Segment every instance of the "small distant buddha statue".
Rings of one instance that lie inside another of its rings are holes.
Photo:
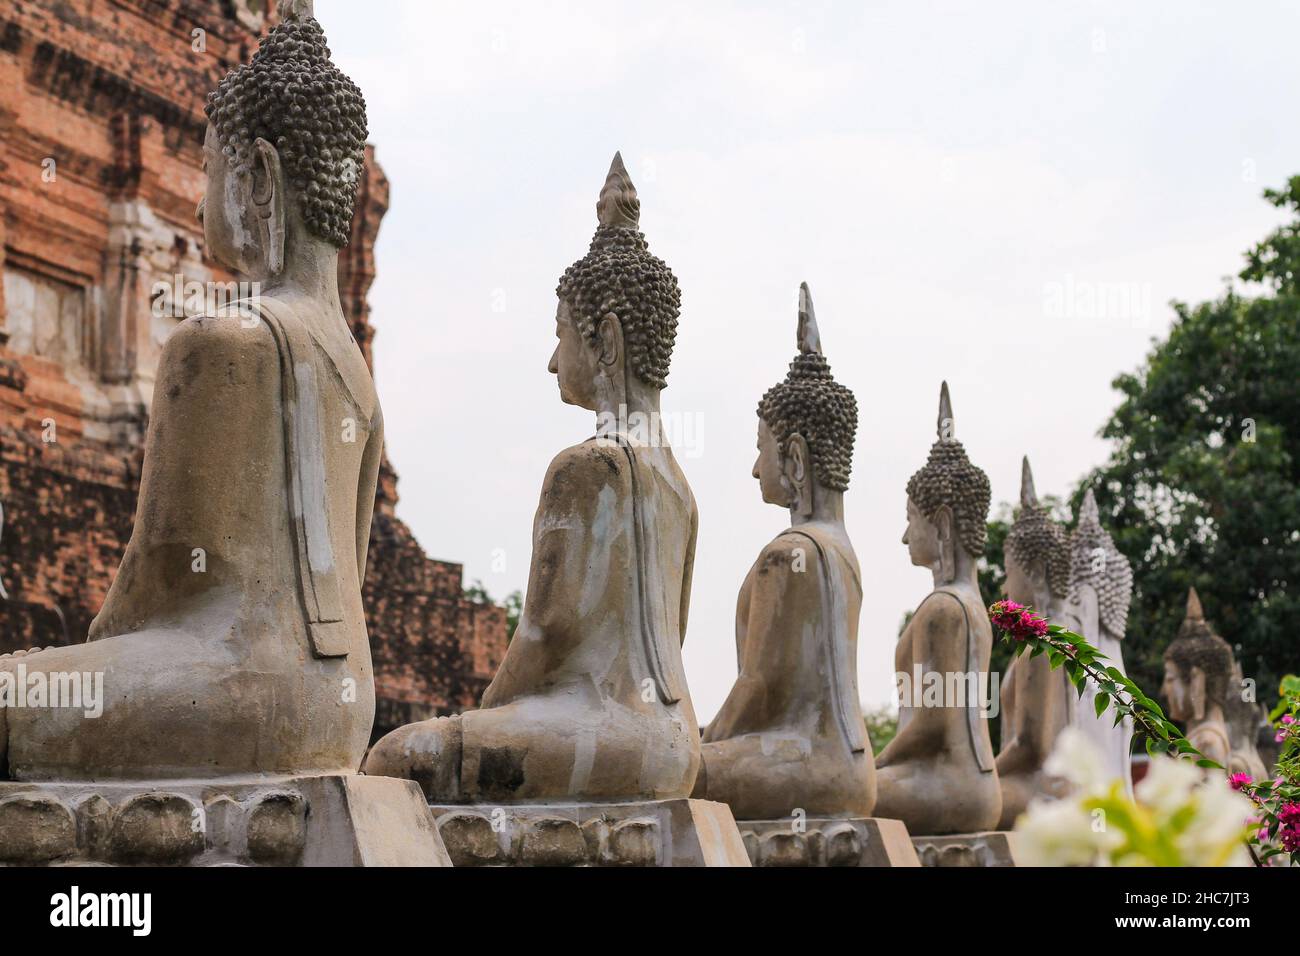
[[[985,547],[990,488],[986,474],[970,462],[962,445],[954,437],[952,408],[946,381],[941,388],[937,442],[932,446],[927,464],[908,481],[906,543],[913,564],[931,570],[935,589],[918,607],[898,641],[895,659],[900,691],[898,733],[876,759],[878,796],[874,815],[903,820],[912,836],[968,833],[993,829],[1001,814],[1001,796],[982,695],[990,663],[993,634],[977,579],[977,562]],[[914,686],[918,680],[928,685],[937,680],[942,691],[934,701]]]
[[[1122,645],[1133,588],[1133,568],[1100,524],[1098,507],[1093,492],[1089,487],[1080,508],[1078,524],[1070,538],[1071,556],[1071,582],[1065,617],[1066,623],[1107,657],[1106,664],[1124,671]],[[1073,695],[1075,712],[1073,721],[1092,741],[1101,753],[1105,771],[1123,781],[1127,790],[1132,788],[1130,749],[1133,731],[1131,717],[1115,725],[1113,711],[1105,711],[1098,717],[1095,708],[1096,687],[1088,681],[1083,696]]]
[[[596,412],[597,435],[559,453],[547,469],[533,526],[533,552],[523,612],[505,657],[478,710],[401,727],[379,741],[366,759],[365,772],[415,779],[434,803],[656,800],[689,796],[700,764],[699,732],[683,674],[680,649],[686,629],[698,518],[693,494],[660,427],[660,391],[665,387],[680,309],[679,285],[666,263],[651,254],[639,226],[640,202],[620,156],[615,156],[597,205],[598,225],[588,253],[565,272],[557,288],[556,347],[549,364],[563,401]]]
[[[364,99],[356,86],[333,65],[322,29],[303,0],[297,0],[248,63],[229,72],[208,99],[204,158],[208,183],[198,210],[209,256],[260,286],[258,293],[222,314],[186,318],[168,338],[160,358],[133,532],[114,581],[85,643],[0,660],[0,671],[103,673],[103,713],[92,720],[75,708],[0,708],[0,775],[21,781],[205,778],[233,775],[356,773],[366,748],[374,713],[373,679],[361,591],[382,441],[381,411],[367,367],[342,311],[336,278],[338,251],[348,240],[367,129]]]
[[[1214,632],[1206,620],[1195,587],[1188,592],[1186,615],[1178,633],[1164,653],[1164,678],[1162,690],[1170,718],[1184,723],[1187,739],[1206,757],[1230,769],[1232,749],[1224,709],[1224,702],[1230,690],[1235,661],[1230,645]]]
[[[852,391],[834,381],[823,353],[808,285],[802,285],[799,293],[798,352],[784,381],[768,390],[758,405],[758,458],[753,470],[764,501],[789,510],[791,525],[764,548],[741,586],[736,615],[738,677],[719,713],[703,733],[703,761],[694,796],[728,803],[739,820],[781,819],[801,809],[808,815],[869,817],[875,803],[874,765],[859,702],[856,672],[857,631],[862,595],[860,568],[844,524],[844,493],[847,488],[857,421],[857,406]]]
[[[1002,792],[1002,814],[997,829],[1009,831],[1032,797],[1059,797],[1065,792],[1062,781],[1043,770],[1058,736],[1073,716],[1073,689],[1063,670],[1052,670],[1046,655],[1015,657],[1004,678],[1001,701],[1002,741],[996,764]],[[1070,556],[1067,534],[1038,502],[1028,457],[1022,460],[1022,480],[1019,510],[1004,542],[1006,577],[1004,589],[1008,599],[1032,608],[1052,621],[1060,620],[1068,592]]]

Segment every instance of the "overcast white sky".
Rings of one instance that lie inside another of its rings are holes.
[[[761,547],[788,524],[784,512],[763,504],[752,477],[757,398],[783,376],[794,351],[796,287],[809,281],[834,375],[856,392],[861,412],[847,520],[865,574],[859,660],[863,701],[872,706],[892,699],[892,651],[902,615],[929,592],[930,574],[910,566],[902,543],[906,478],[923,463],[933,436],[940,380],[950,381],[958,436],[992,481],[995,502],[1016,498],[1021,454],[1031,455],[1040,493],[1062,493],[1108,451],[1095,434],[1117,402],[1110,380],[1137,365],[1171,320],[1168,300],[1213,297],[1241,266],[1241,253],[1279,220],[1259,192],[1300,170],[1300,128],[1287,105],[1300,83],[1300,13],[1283,3],[707,3],[461,3],[318,0],[316,8],[338,62],[364,90],[377,155],[391,182],[392,205],[380,232],[374,306],[376,373],[404,517],[432,557],[460,562],[498,598],[526,584],[532,518],[545,469],[555,452],[592,434],[593,416],[560,403],[547,362],[553,347],[556,278],[585,251],[595,224],[594,204],[612,154],[620,148],[642,199],[642,230],[681,281],[684,310],[663,409],[697,420],[696,447],[678,452],[701,509],[698,557],[685,661],[699,717],[711,719],[735,677],[733,622],[737,589]]]

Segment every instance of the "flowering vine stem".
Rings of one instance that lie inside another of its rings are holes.
[[[1011,601],[1000,601],[990,607],[990,621],[1013,646],[1016,657],[1028,650],[1032,658],[1046,653],[1053,670],[1063,667],[1081,697],[1090,678],[1096,688],[1095,709],[1098,718],[1109,707],[1115,711],[1114,724],[1118,724],[1128,716],[1144,736],[1147,752],[1152,755],[1169,753],[1195,760],[1201,766],[1223,770],[1219,764],[1201,754],[1166,717],[1162,709],[1116,666],[1104,664],[1109,659],[1079,635],[1059,625],[1051,624],[1028,608]]]

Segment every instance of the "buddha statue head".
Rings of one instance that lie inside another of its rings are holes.
[[[1100,524],[1098,508],[1093,491],[1090,487],[1086,492],[1080,509],[1078,524],[1070,538],[1071,559],[1070,584],[1068,600],[1077,605],[1084,601],[1087,590],[1095,594],[1098,622],[1104,634],[1120,641],[1124,636],[1133,587],[1133,572],[1130,563],[1116,547],[1111,537]]]
[[[759,480],[763,501],[789,508],[795,516],[810,517],[818,504],[825,503],[847,490],[857,423],[857,403],[852,391],[835,381],[824,357],[809,288],[805,282],[799,289],[797,353],[784,380],[766,391],[758,406],[758,456],[752,475]]]
[[[249,63],[230,70],[210,95],[205,107],[208,123],[203,152],[208,184],[197,212],[209,254],[227,267],[260,282],[297,267],[316,273],[310,263],[329,262],[348,241],[358,181],[363,167],[367,123],[364,99],[356,85],[333,65],[322,28],[312,15],[310,0],[292,0],[282,22],[265,37]],[[336,281],[332,273],[318,278],[321,283]]]
[[[657,403],[658,391],[665,389],[680,311],[680,292],[676,278],[665,262],[649,252],[647,241],[639,229],[640,202],[620,155],[616,152],[597,204],[598,225],[587,254],[568,268],[557,285],[556,335],[559,341],[547,367],[557,378],[562,401],[598,412],[630,403]]]
[[[1205,719],[1213,706],[1221,706],[1227,695],[1234,670],[1234,657],[1230,645],[1213,631],[1205,619],[1197,591],[1191,587],[1188,596],[1186,614],[1179,631],[1164,653],[1164,677],[1162,691],[1173,719],[1183,721]]]
[[[1068,595],[1070,560],[1069,541],[1064,530],[1038,502],[1029,461],[1026,456],[1022,461],[1022,480],[1019,510],[1008,532],[1004,545],[1005,593],[1011,600],[1034,607],[1045,615],[1053,599],[1063,599]]]
[[[991,495],[990,483],[985,473],[970,462],[963,446],[954,438],[954,421],[948,387],[945,381],[941,387],[938,422],[938,439],[932,446],[926,464],[909,479],[907,486],[907,529],[903,538],[913,564],[933,570],[939,583],[950,583],[956,578],[959,566],[972,566],[984,550],[987,534],[986,523]]]

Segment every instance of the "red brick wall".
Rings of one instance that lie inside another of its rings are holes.
[[[257,42],[257,2],[229,0],[6,0],[0,18],[0,271],[81,293],[80,361],[52,360],[0,344],[0,499],[0,580],[9,596],[0,600],[0,651],[82,640],[107,591],[131,531],[155,362],[171,323],[150,315],[150,288],[178,273],[202,281],[232,278],[204,255],[194,208],[202,192],[203,98],[229,68],[250,58]],[[428,559],[396,513],[396,476],[385,460],[372,537],[365,593],[381,714],[376,731],[389,729],[387,717],[458,711],[475,703],[505,651],[504,611],[472,604],[461,597],[460,566]],[[374,242],[388,202],[388,183],[370,151],[350,244],[340,256],[339,277],[343,305],[368,361],[374,339],[366,296],[375,274]],[[8,304],[0,284],[0,329],[18,321],[19,303]],[[193,50],[194,30],[203,30],[204,51]],[[47,158],[55,161],[53,178],[41,175]]]

